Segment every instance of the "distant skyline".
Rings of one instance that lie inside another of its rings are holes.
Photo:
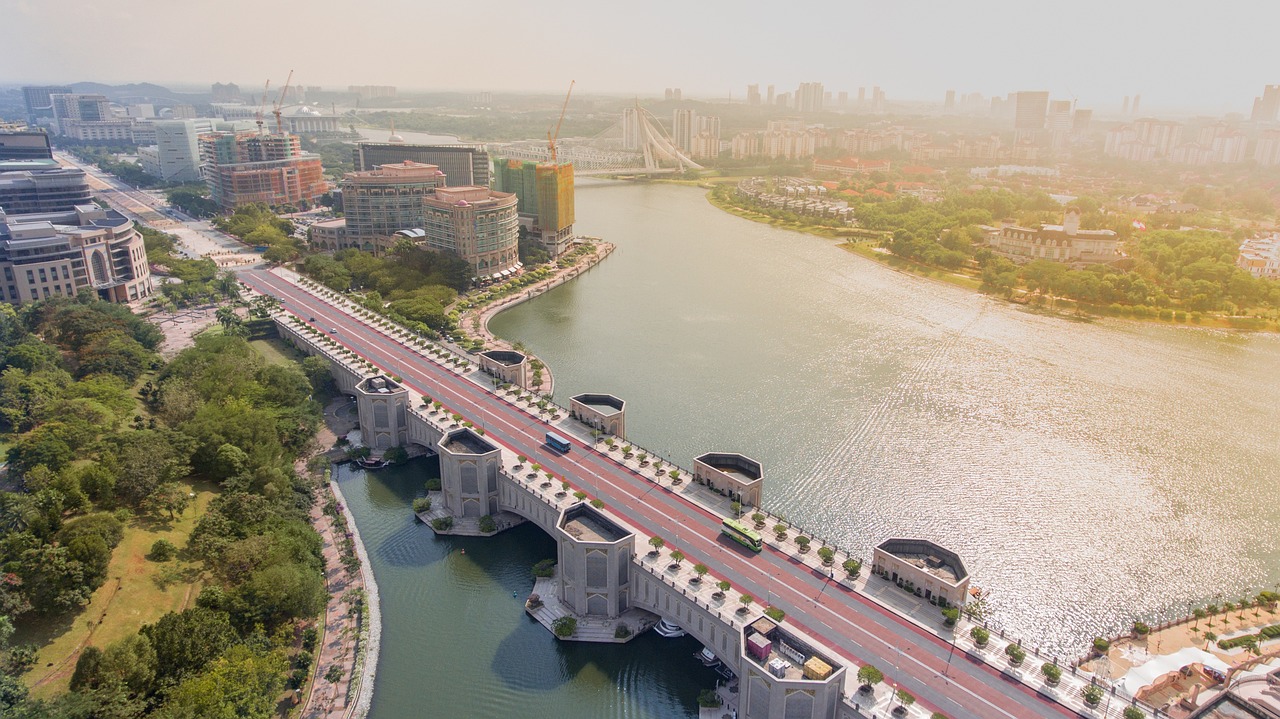
[[[280,87],[291,68],[298,83],[340,90],[351,84],[380,84],[422,90],[562,92],[574,78],[578,92],[660,94],[665,87],[681,87],[686,98],[744,98],[747,84],[776,85],[779,92],[793,91],[801,81],[818,81],[834,93],[881,86],[891,100],[941,101],[947,90],[991,96],[1027,89],[1047,89],[1055,99],[1077,99],[1083,108],[1118,109],[1125,95],[1141,94],[1143,111],[1248,112],[1265,84],[1280,84],[1280,44],[1274,40],[1280,4],[1263,0],[1225,0],[1188,12],[1158,0],[1095,0],[1047,5],[1014,0],[976,0],[966,3],[828,1],[796,3],[654,1],[623,6],[578,0],[538,3],[490,0],[482,5],[411,0],[315,1],[304,4],[138,0],[89,3],[8,0],[0,5],[0,83],[141,82],[181,85],[235,82],[251,93],[269,78]]]

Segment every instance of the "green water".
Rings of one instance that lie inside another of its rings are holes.
[[[370,556],[381,599],[383,629],[381,653],[370,719],[403,719],[409,717],[456,717],[506,719],[513,717],[563,717],[567,719],[697,717],[696,696],[718,678],[693,658],[700,645],[690,638],[667,640],[648,633],[623,646],[560,642],[523,612],[523,601],[532,588],[531,565],[556,553],[553,541],[533,525],[519,527],[492,538],[439,538],[411,516],[411,499],[422,495],[425,479],[439,474],[435,460],[417,460],[404,467],[368,472],[344,464],[336,474]]]

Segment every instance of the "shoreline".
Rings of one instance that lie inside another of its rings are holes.
[[[369,712],[373,696],[373,687],[380,651],[380,642],[382,630],[378,587],[373,575],[371,562],[361,537],[357,523],[337,482],[331,475],[329,482],[330,489],[338,503],[352,535],[355,552],[360,561],[360,573],[365,593],[365,602],[368,614],[361,627],[356,651],[351,669],[360,669],[359,683],[354,688],[356,699],[348,704],[344,716],[353,719],[363,719]]]
[[[784,222],[760,213],[715,200],[710,189],[706,194],[707,202],[717,209],[742,219],[824,239],[835,241],[840,249],[898,273],[921,279],[942,283],[1039,314],[1071,321],[1097,322],[1103,320],[1113,320],[1168,327],[1231,330],[1243,332],[1280,333],[1280,323],[1248,316],[1235,318],[1218,315],[1203,315],[1199,322],[1192,320],[1190,311],[1180,310],[1186,314],[1185,321],[1169,320],[1153,317],[1117,316],[1098,312],[1096,305],[1076,312],[1048,307],[1036,307],[1029,303],[986,293],[971,285],[980,281],[976,278],[969,278],[950,271],[891,254],[859,251],[861,243],[858,235],[844,236],[835,228]],[[1234,318],[1248,324],[1262,322],[1262,327],[1236,326]],[[940,273],[968,281],[962,282],[932,275]],[[1065,298],[1052,298],[1056,300],[1078,304],[1076,300]],[[896,260],[904,266],[897,266],[889,260]]]
[[[597,239],[593,241],[597,248],[595,252],[583,258],[579,263],[558,272],[553,276],[527,288],[520,294],[508,297],[479,309],[478,316],[474,310],[470,310],[460,319],[459,326],[472,319],[479,319],[479,337],[495,349],[514,349],[511,343],[493,333],[489,326],[490,321],[501,313],[533,299],[577,277],[593,268],[610,256],[616,248],[614,244],[604,240]],[[555,384],[554,373],[551,367],[526,349],[524,353],[531,359],[537,359],[542,365],[547,381],[540,393],[550,396],[554,394]]]

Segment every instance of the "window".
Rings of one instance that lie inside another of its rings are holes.
[[[43,297],[47,299],[48,298],[50,297],[50,293],[49,288],[46,286],[42,288],[43,293]]]
[[[64,265],[61,267],[62,273],[62,279],[66,280],[70,278],[68,266]]]
[[[47,282],[47,277],[45,268],[39,268],[38,273],[39,271],[39,277],[41,282]]]
[[[39,298],[38,292],[35,288],[30,289],[31,300],[38,300]]]
[[[35,279],[34,278],[34,273],[31,269],[26,271],[27,279],[28,283],[34,283]]]

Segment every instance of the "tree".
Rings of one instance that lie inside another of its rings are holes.
[[[709,568],[704,564],[696,563],[693,568],[698,580],[700,580],[709,572]]]
[[[283,653],[277,650],[261,655],[242,644],[228,650],[224,655],[213,661],[206,672],[185,680],[174,689],[165,705],[154,715],[161,719],[233,718],[254,719],[268,719],[273,716],[278,693],[283,689],[288,663]]]
[[[175,519],[175,514],[183,514],[189,503],[189,491],[186,486],[175,482],[165,482],[159,486],[142,501],[142,510],[148,514],[157,515],[162,512],[167,512],[168,517],[171,521]]]
[[[673,563],[677,565],[681,564],[685,558],[685,556],[683,552],[677,549],[678,550],[673,550],[670,554],[670,558]]]
[[[909,707],[915,703],[915,699],[914,696],[903,689],[899,689],[896,693],[897,698],[903,707]]]
[[[1123,714],[1123,719],[1145,719],[1146,715],[1142,710],[1134,706],[1125,707]]]
[[[873,686],[883,681],[884,677],[882,672],[873,665],[868,664],[861,667],[857,673],[857,677],[863,686]]]
[[[202,671],[207,664],[237,642],[238,638],[227,613],[198,606],[177,613],[171,612],[163,616],[154,624],[143,626],[138,632],[148,637],[156,653],[157,661],[157,679],[179,680]]]
[[[721,593],[726,592],[730,589],[732,585],[729,581],[725,580],[721,580],[716,586]]]
[[[657,553],[662,549],[665,543],[665,540],[658,536],[653,536],[647,541],[653,548],[653,553]]]
[[[1049,684],[1056,685],[1061,678],[1062,671],[1061,668],[1051,662],[1045,662],[1041,668],[1041,672],[1044,676]]]
[[[154,542],[147,557],[153,561],[162,562],[172,559],[177,554],[177,547],[172,543],[165,539],[159,539]]]
[[[238,594],[244,601],[249,614],[246,618],[252,621],[260,621],[270,628],[286,620],[314,616],[324,609],[326,592],[321,574],[314,568],[292,563],[268,565],[252,573],[238,589]]]
[[[974,642],[978,647],[982,647],[986,646],[990,638],[990,634],[988,630],[982,627],[974,626],[970,631],[970,635]]]
[[[743,605],[739,611],[746,611],[750,604],[754,602],[754,597],[749,594],[741,594],[739,601]]]

